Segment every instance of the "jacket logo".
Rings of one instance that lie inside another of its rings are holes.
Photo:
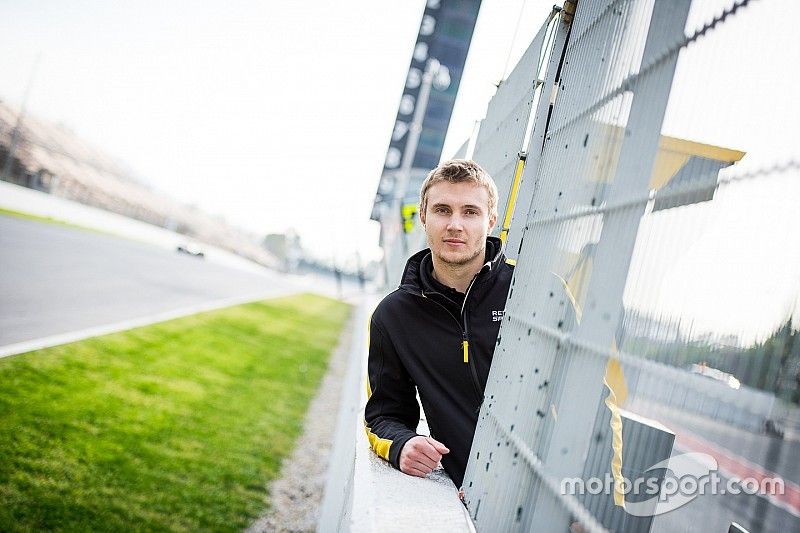
[[[502,321],[505,311],[503,310],[494,310],[490,312],[492,316],[492,321],[495,322]]]

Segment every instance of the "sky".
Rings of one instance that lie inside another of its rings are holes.
[[[800,326],[800,216],[800,171],[781,173],[767,173],[762,177],[720,186],[712,202],[658,212],[643,218],[638,241],[651,244],[641,250],[639,267],[644,266],[639,284],[629,283],[628,299],[674,317],[682,316],[698,330],[735,333],[744,344],[769,335],[793,313],[796,326]],[[800,161],[800,107],[795,96],[800,94],[800,43],[795,36],[800,6],[791,0],[757,0],[681,52],[661,133],[668,135],[746,152],[737,164],[719,174],[727,178],[767,168],[793,160]],[[708,0],[693,3],[686,32],[691,33],[732,2],[727,0]]]
[[[19,105],[38,53],[39,61],[28,103],[29,113],[63,125],[124,162],[139,179],[177,200],[196,205],[258,235],[296,229],[305,247],[320,258],[341,262],[379,258],[378,227],[369,217],[424,6],[425,0],[218,2],[0,0],[0,98]],[[640,285],[630,284],[628,296],[670,314],[695,317],[699,328],[762,334],[800,308],[800,245],[796,204],[800,191],[796,174],[782,177],[758,194],[747,186],[730,187],[709,216],[700,208],[653,215],[672,240],[647,250],[649,270]],[[753,3],[681,53],[662,133],[747,152],[734,169],[742,172],[800,157],[800,107],[797,103],[800,45],[794,36],[800,8],[793,0],[763,0]],[[452,156],[483,116],[497,83],[508,74],[550,11],[553,0],[483,0],[443,153]],[[733,0],[694,1],[687,30],[691,32]],[[650,229],[645,220],[641,240]]]
[[[368,220],[424,7],[425,0],[310,2],[273,1],[135,2],[87,0],[3,1],[0,7],[0,97],[19,106],[39,54],[27,107],[30,114],[61,124],[125,163],[136,177],[173,198],[200,207],[258,235],[295,229],[308,249],[320,257],[344,262],[357,251],[363,259],[379,258],[378,223]],[[519,57],[550,10],[552,2],[537,0],[484,0],[444,153],[451,156],[483,115],[496,84]]]

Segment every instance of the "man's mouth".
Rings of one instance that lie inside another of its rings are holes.
[[[444,242],[451,245],[461,245],[466,244],[466,241],[461,240],[457,239],[445,239]]]

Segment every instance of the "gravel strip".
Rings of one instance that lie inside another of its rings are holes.
[[[337,345],[331,356],[328,369],[306,415],[303,434],[298,438],[294,451],[282,464],[280,477],[273,482],[268,490],[271,509],[248,528],[246,533],[277,532],[314,532],[316,528],[326,482],[326,475],[336,427],[342,385],[347,369],[353,334],[354,321],[356,313],[354,308]]]

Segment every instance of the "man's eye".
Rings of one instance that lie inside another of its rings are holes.
[[[479,213],[475,210],[468,210],[467,209],[466,214],[471,215],[476,215]]]

